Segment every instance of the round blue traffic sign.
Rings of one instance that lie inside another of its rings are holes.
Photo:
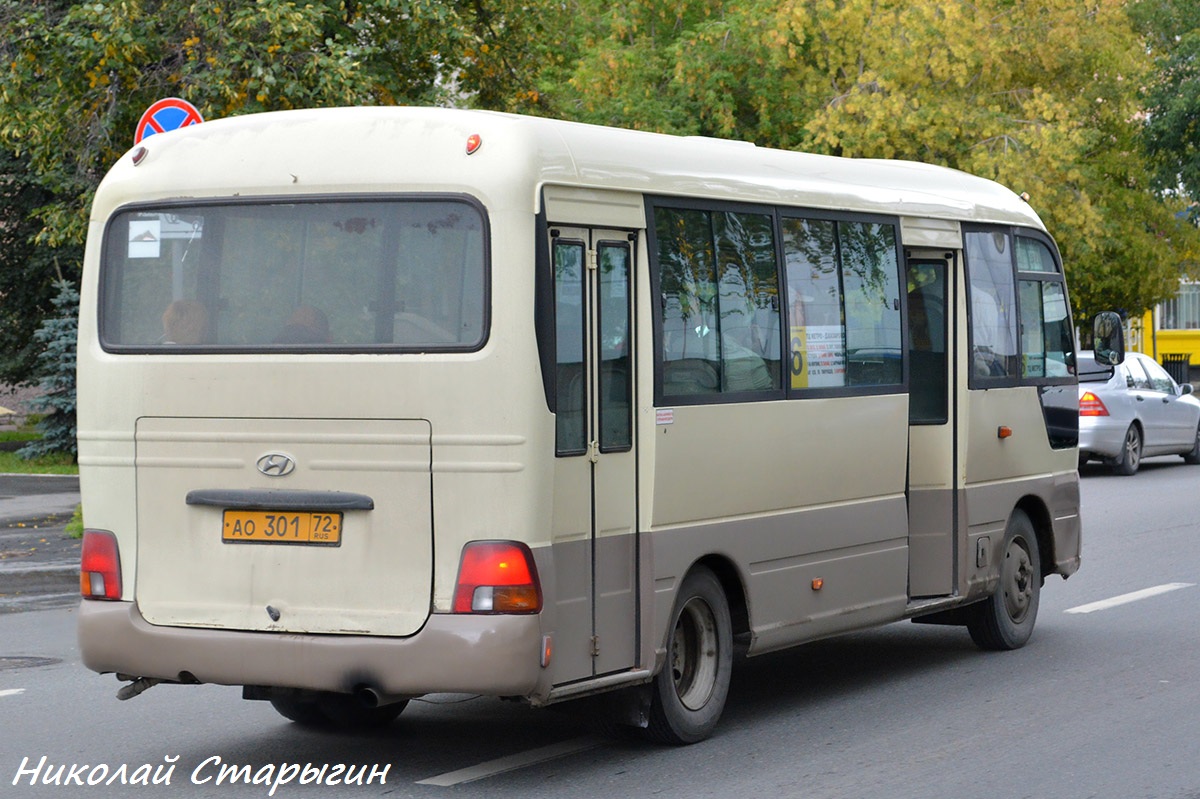
[[[204,120],[198,110],[190,103],[185,100],[173,97],[158,100],[145,111],[137,125],[135,137],[135,144],[152,135],[200,123]]]

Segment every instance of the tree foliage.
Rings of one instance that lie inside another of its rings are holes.
[[[51,202],[53,196],[37,185],[28,169],[27,161],[0,147],[0,383],[21,384],[31,381],[38,351],[33,335],[43,317],[50,312],[55,294],[54,281],[72,273],[81,253],[77,247],[56,250],[35,245],[33,239],[38,231],[37,210]]]
[[[598,19],[568,84],[570,91],[561,108],[589,121],[683,133],[749,139],[765,145],[860,157],[905,158],[941,164],[993,179],[1026,194],[1059,241],[1074,285],[1073,303],[1080,316],[1111,306],[1137,313],[1174,292],[1180,264],[1196,260],[1197,237],[1154,192],[1139,137],[1140,89],[1152,69],[1144,40],[1119,0],[692,0],[667,4],[652,0],[632,0],[617,5],[581,0],[576,19]]]
[[[100,0],[80,3],[61,0],[0,0],[0,230],[5,250],[0,256],[0,381],[28,380],[36,353],[31,336],[50,306],[55,279],[77,280],[90,203],[102,176],[131,145],[139,115],[157,99],[175,95],[193,102],[207,119],[286,108],[365,104],[452,104],[474,98],[490,107],[537,111],[535,40],[544,35],[541,13],[515,0],[204,0]]]
[[[197,0],[0,0],[0,69],[0,143],[22,157],[50,198],[35,215],[40,241],[50,246],[82,243],[91,195],[104,171],[129,146],[138,115],[155,100],[172,94],[190,100],[209,118],[290,107],[362,104],[453,104],[545,114],[626,127],[744,139],[763,145],[861,157],[906,158],[942,164],[997,180],[1027,195],[1058,240],[1071,274],[1077,313],[1115,306],[1136,313],[1172,293],[1179,266],[1197,262],[1197,232],[1175,219],[1183,200],[1164,202],[1153,190],[1154,165],[1141,141],[1142,86],[1155,86],[1153,55],[1188,52],[1171,32],[1194,18],[1188,0],[674,0],[231,0],[201,3]],[[1157,152],[1186,152],[1165,140]]]
[[[214,3],[173,0],[115,0],[72,4],[0,0],[0,50],[7,73],[0,87],[0,140],[26,156],[44,186],[69,201],[51,204],[42,215],[41,239],[51,245],[84,240],[87,205],[101,177],[130,145],[139,116],[152,102],[166,96],[180,96],[192,102],[209,118],[292,107],[391,103],[438,103],[447,93],[443,44],[456,45],[454,8],[436,0],[314,0],[301,4],[287,0],[228,0]]]
[[[1156,69],[1145,90],[1146,114],[1145,137],[1146,149],[1158,170],[1159,186],[1169,193],[1182,192],[1192,198],[1200,198],[1200,6],[1191,0],[1145,0],[1135,6],[1133,14],[1145,34],[1156,60]]]

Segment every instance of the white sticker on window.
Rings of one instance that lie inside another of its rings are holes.
[[[129,227],[128,255],[130,259],[144,258],[160,258],[161,230],[161,220],[154,220],[130,220]]]

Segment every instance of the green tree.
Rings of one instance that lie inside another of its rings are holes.
[[[73,272],[80,256],[79,247],[56,249],[35,245],[33,240],[39,229],[37,210],[53,201],[52,196],[34,182],[25,159],[15,157],[11,152],[0,147],[0,383],[21,384],[31,381],[39,350],[33,336],[43,317],[51,311],[55,293],[54,282]]]
[[[27,379],[36,353],[29,337],[49,307],[54,279],[76,279],[92,195],[106,171],[130,147],[139,116],[155,99],[179,95],[195,104],[207,118],[290,108],[364,104],[453,104],[473,102],[488,107],[541,112],[545,110],[536,82],[544,52],[544,10],[516,0],[230,0],[101,0],[84,3],[55,0],[0,0],[0,231],[6,251],[0,255],[0,352],[0,380]]]
[[[126,0],[71,4],[0,0],[0,52],[6,72],[0,88],[0,141],[27,159],[40,184],[60,198],[41,213],[40,240],[51,245],[83,242],[90,198],[106,170],[131,144],[138,116],[155,100],[172,94],[190,100],[207,117],[307,106],[438,102],[448,95],[446,79],[458,56],[452,52],[448,67],[441,45],[463,39],[454,8],[437,0],[368,0],[354,4],[337,0],[313,0],[302,5],[288,0],[231,0],[219,3],[170,0]]]
[[[80,296],[70,280],[59,280],[55,286],[57,293],[53,301],[54,312],[45,319],[34,335],[35,341],[43,347],[38,359],[39,384],[43,392],[34,404],[34,410],[45,414],[37,424],[43,438],[27,445],[17,452],[21,457],[32,458],[54,453],[77,454],[75,380],[78,304]]]
[[[1132,13],[1145,33],[1158,68],[1146,88],[1146,111],[1145,140],[1146,150],[1157,168],[1160,188],[1169,193],[1181,193],[1191,198],[1200,198],[1200,6],[1190,0],[1146,0],[1135,5]]]
[[[634,0],[613,6],[593,0],[579,0],[578,20],[592,20],[591,44],[579,59],[560,108],[584,120],[684,133],[748,139],[764,145],[859,157],[905,158],[941,164],[991,178],[1024,193],[1058,239],[1074,284],[1073,303],[1079,317],[1109,306],[1137,313],[1172,293],[1179,263],[1195,256],[1197,233],[1175,221],[1176,206],[1162,201],[1153,191],[1150,167],[1137,140],[1141,107],[1139,93],[1153,67],[1145,43],[1120,0],[783,0],[688,0],[667,4],[652,0]]]

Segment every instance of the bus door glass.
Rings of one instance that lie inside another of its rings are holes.
[[[908,344],[910,371],[909,473],[908,484],[909,516],[909,597],[944,596],[954,591],[955,533],[955,451],[952,353],[955,340],[955,295],[951,288],[955,260],[942,254],[908,253],[907,261]]]
[[[555,286],[556,388],[554,539],[557,608],[554,647],[555,681],[560,683],[633,667],[636,656],[636,475],[632,423],[633,360],[632,303],[633,248],[629,233],[552,225],[550,244]]]

